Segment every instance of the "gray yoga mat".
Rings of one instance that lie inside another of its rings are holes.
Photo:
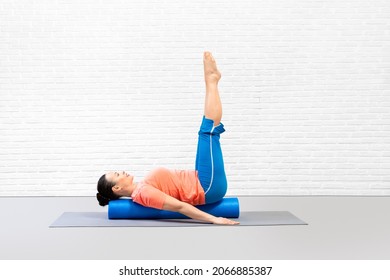
[[[182,227],[205,226],[220,226],[217,225],[201,222],[189,219],[171,219],[149,220],[127,219],[108,219],[106,212],[65,212],[55,221],[50,226],[51,228],[66,227]],[[241,212],[239,219],[232,219],[240,222],[240,226],[266,226],[289,225],[308,225],[306,223],[287,211],[259,211],[257,212]]]

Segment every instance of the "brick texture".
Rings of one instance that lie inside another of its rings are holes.
[[[224,110],[223,122],[227,130],[221,138],[229,184],[229,195],[390,195],[390,2],[358,0],[238,1],[178,0],[174,1],[58,0],[22,0],[0,2],[0,196],[38,195],[71,196],[95,195],[97,178],[108,170],[125,170],[135,175],[138,180],[156,166],[183,169],[194,169],[197,133],[203,111],[204,90],[202,56],[205,49],[212,52],[222,73],[220,89]]]

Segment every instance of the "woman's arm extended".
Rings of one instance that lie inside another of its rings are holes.
[[[163,207],[164,210],[166,210],[178,212],[193,219],[209,222],[214,224],[229,225],[235,225],[240,223],[235,221],[220,217],[216,217],[200,210],[193,206],[187,203],[180,201],[173,197],[167,195]]]

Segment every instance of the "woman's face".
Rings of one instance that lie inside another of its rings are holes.
[[[106,173],[106,180],[107,180],[115,184],[116,185],[120,184],[121,185],[127,185],[125,186],[132,185],[133,183],[134,177],[130,175],[124,171],[120,171],[122,172],[110,172]]]

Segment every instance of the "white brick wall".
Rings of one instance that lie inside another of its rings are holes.
[[[204,49],[213,52],[223,75],[220,86],[224,109],[223,121],[227,130],[222,139],[231,195],[390,195],[390,2],[385,0],[369,1],[365,0],[229,1],[195,1],[35,0],[0,2],[0,195],[94,195],[97,180],[106,170],[128,170],[139,179],[155,166],[190,169],[194,166],[197,132],[202,113],[204,92],[202,56]]]

